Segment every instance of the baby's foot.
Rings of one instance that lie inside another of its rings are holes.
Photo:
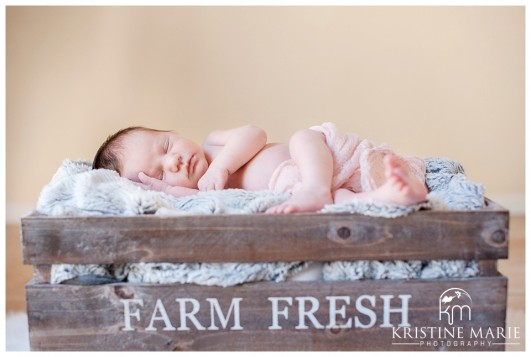
[[[366,201],[370,200],[374,201],[394,204],[408,206],[424,201],[428,192],[424,183],[415,178],[410,176],[407,169],[401,161],[394,155],[388,155],[384,158],[385,172],[385,176],[386,180],[384,184],[373,191],[355,193],[346,189],[340,189],[334,192],[334,203],[346,203],[356,199],[362,201]]]
[[[415,204],[425,200],[428,191],[424,183],[409,175],[407,168],[405,168],[403,163],[394,155],[387,155],[384,159],[386,182],[374,192],[374,199],[383,202],[406,206]]]
[[[270,208],[265,212],[268,213],[277,214],[303,212],[314,212],[319,210],[324,207],[324,205],[333,203],[331,193],[329,190],[321,190],[301,189],[293,194],[287,201],[279,205]]]

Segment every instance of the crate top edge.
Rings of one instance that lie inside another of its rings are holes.
[[[467,277],[424,278],[410,279],[371,279],[349,280],[303,280],[299,281],[295,280],[287,280],[278,282],[265,280],[259,281],[252,281],[237,285],[233,285],[225,287],[214,285],[203,285],[192,283],[161,283],[129,282],[124,281],[105,284],[83,285],[40,282],[34,279],[29,280],[25,285],[26,288],[57,289],[74,289],[78,290],[99,287],[105,288],[112,287],[128,287],[153,289],[162,288],[182,287],[183,289],[192,290],[198,289],[205,290],[223,290],[230,289],[239,290],[243,286],[248,288],[257,287],[302,287],[310,285],[335,286],[350,286],[354,283],[358,285],[371,285],[378,284],[382,285],[397,284],[426,285],[443,283],[448,284],[453,282],[458,283],[483,282],[491,281],[503,283],[508,281],[508,277],[500,273],[493,275],[479,275]]]
[[[316,217],[362,217],[365,219],[389,219],[390,217],[364,215],[360,213],[342,212],[330,212],[292,213],[284,215],[270,215],[262,213],[241,214],[237,213],[205,214],[160,215],[149,214],[127,215],[49,215],[39,212],[35,209],[21,218],[21,222],[44,219],[45,220],[96,219],[100,220],[111,219],[129,219],[141,217],[144,219],[161,219],[165,220],[180,219],[196,219],[199,217],[206,219],[210,217],[222,218],[229,217],[242,217],[246,219],[260,217],[268,217],[269,220],[272,216],[296,218],[301,217],[307,218]],[[486,207],[476,210],[424,210],[416,211],[407,215],[397,217],[392,219],[397,219],[407,217],[413,215],[423,215],[427,217],[436,215],[447,214],[458,214],[473,215],[485,213],[496,213],[509,215],[509,210],[497,203],[487,198],[485,198]]]

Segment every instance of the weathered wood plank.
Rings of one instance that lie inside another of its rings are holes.
[[[478,263],[479,273],[480,276],[493,276],[498,274],[497,264],[497,260],[480,260],[476,263]]]
[[[51,265],[37,265],[33,266],[33,279],[35,282],[42,283],[50,283],[51,279]]]
[[[503,350],[504,336],[487,336],[488,329],[505,328],[505,319],[507,280],[502,276],[465,279],[400,281],[318,282],[258,283],[226,288],[185,285],[149,285],[117,284],[98,286],[74,286],[39,284],[30,284],[26,286],[31,346],[33,350],[413,350]],[[447,295],[456,299],[466,295],[454,296],[455,288],[463,289],[472,299],[459,301],[457,305],[469,305],[471,321],[465,311],[463,321],[456,314],[451,326],[447,316],[439,313],[440,300]],[[433,328],[434,336],[426,328],[421,335],[421,327]],[[483,339],[471,334],[471,328],[476,334],[481,331]],[[443,329],[453,331],[453,337]],[[218,303],[221,315],[215,310]]]
[[[407,216],[393,219],[365,216],[357,214],[307,214],[271,215],[261,214],[163,217],[159,216],[51,217],[39,215],[31,215],[22,219],[23,256],[25,264],[88,263],[166,262],[221,262],[238,261],[243,262],[260,261],[337,260],[454,259],[498,259],[507,257],[508,221],[508,211],[489,208],[478,211],[420,211]]]

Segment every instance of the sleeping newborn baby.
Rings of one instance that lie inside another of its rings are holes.
[[[324,124],[299,131],[291,137],[289,143],[267,143],[266,132],[251,125],[228,130],[216,131],[209,134],[201,146],[174,132],[137,127],[132,127],[121,130],[109,137],[98,150],[93,163],[93,169],[103,168],[117,171],[121,176],[133,181],[147,189],[161,191],[178,197],[191,195],[201,191],[237,188],[248,190],[262,190],[267,189],[291,193],[290,198],[282,204],[268,209],[266,213],[315,212],[327,204],[347,202],[354,199],[375,201],[406,206],[426,200],[425,165],[423,159],[396,155],[387,145],[378,145],[355,134],[345,134],[338,131],[333,123]]]

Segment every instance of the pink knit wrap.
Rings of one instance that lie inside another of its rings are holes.
[[[342,188],[347,188],[355,192],[365,192],[374,190],[385,182],[385,169],[383,159],[387,154],[394,154],[408,171],[410,175],[425,183],[425,160],[415,157],[397,155],[385,144],[378,145],[353,133],[344,134],[339,132],[333,123],[325,123],[319,126],[314,126],[309,129],[323,133],[327,144],[333,156],[334,164],[332,187],[332,191]],[[269,182],[269,189],[284,192],[293,192],[300,188],[301,184],[300,172],[294,161],[290,159],[280,164],[273,174]]]

